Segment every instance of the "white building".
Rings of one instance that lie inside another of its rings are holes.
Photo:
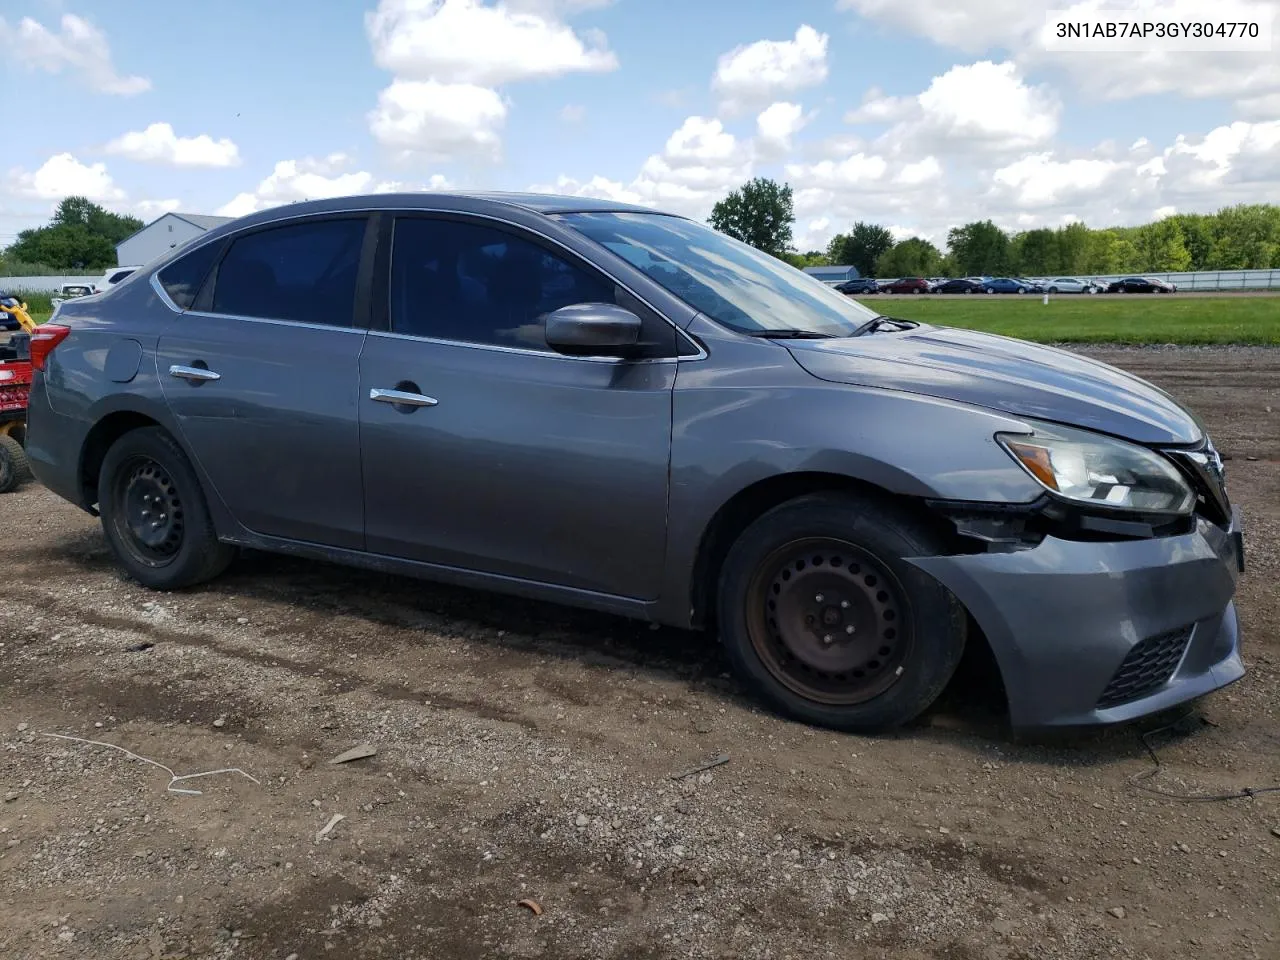
[[[116,245],[117,263],[122,266],[142,266],[233,218],[217,216],[179,213],[174,212],[163,215]]]

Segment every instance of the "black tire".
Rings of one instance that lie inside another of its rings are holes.
[[[10,492],[16,489],[32,477],[28,459],[22,445],[12,435],[0,435],[0,493]]]
[[[109,448],[102,464],[99,481],[99,509],[105,535],[119,563],[134,580],[153,590],[173,590],[193,586],[215,578],[228,567],[235,555],[235,548],[218,540],[199,481],[184,452],[167,432],[158,427],[145,427],[125,433]]]
[[[728,553],[718,584],[717,619],[721,640],[738,676],[761,698],[783,714],[813,725],[865,733],[886,732],[916,719],[937,699],[955,672],[966,645],[967,616],[958,601],[934,579],[905,561],[905,557],[934,555],[943,550],[935,535],[917,518],[893,504],[851,495],[822,494],[799,498],[768,511],[743,532]]]

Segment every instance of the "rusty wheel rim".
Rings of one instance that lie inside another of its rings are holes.
[[[758,567],[747,592],[747,627],[753,647],[770,674],[793,692],[811,701],[834,706],[862,704],[884,693],[899,680],[912,647],[911,617],[904,591],[896,576],[880,561],[864,549],[841,539],[816,537],[793,541],[772,551]]]

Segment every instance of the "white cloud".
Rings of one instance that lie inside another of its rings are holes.
[[[888,162],[882,157],[858,152],[838,161],[824,160],[812,165],[788,164],[785,169],[788,177],[804,188],[819,188],[829,190],[836,190],[861,187],[883,179],[888,169]]]
[[[873,87],[865,93],[861,106],[846,113],[845,118],[846,123],[864,123],[893,122],[903,119],[909,115],[916,104],[916,99],[909,97],[886,96],[878,87]]]
[[[379,179],[367,171],[348,171],[352,160],[344,154],[338,153],[322,158],[278,161],[270,175],[261,181],[253,191],[240,193],[216,211],[219,215],[237,217],[261,210],[289,203],[362,194],[393,192],[412,189],[448,189],[449,183],[443,176],[435,175],[419,187]]]
[[[509,106],[496,88],[506,84],[576,73],[605,73],[620,66],[604,35],[595,29],[577,32],[563,21],[566,16],[608,5],[612,0],[508,0],[490,5],[480,0],[380,0],[376,10],[366,14],[365,23],[375,63],[396,75],[392,83],[380,93],[377,106],[367,115],[373,137],[403,157],[419,156],[433,161],[481,157],[496,161],[501,155],[501,133]],[[569,106],[561,116],[568,122],[581,119],[583,108]]]
[[[47,200],[60,200],[68,196],[83,196],[95,202],[115,202],[125,199],[125,192],[114,183],[104,163],[83,164],[70,153],[61,153],[51,157],[38,169],[32,173],[18,171],[12,178],[16,194]]]
[[[1078,158],[1064,161],[1053,160],[1051,153],[1040,153],[1027,156],[994,171],[992,178],[997,187],[1006,188],[1012,195],[1014,203],[1020,207],[1046,207],[1057,206],[1069,200],[1086,197],[1108,187],[1110,180],[1126,168],[1119,162],[1097,159]]]
[[[578,72],[607,72],[618,68],[618,60],[601,35],[592,34],[585,39],[558,19],[558,15],[598,4],[558,4],[546,2],[488,6],[477,0],[381,0],[376,10],[366,15],[366,25],[377,65],[403,78],[488,86]]]
[[[720,120],[691,115],[669,137],[662,150],[649,156],[634,179],[628,183],[597,175],[584,181],[562,175],[552,184],[534,184],[529,189],[533,191],[592,197],[660,208],[695,217],[705,217],[715,202],[751,178],[753,167],[750,147],[726,131]]]
[[[900,169],[895,177],[895,182],[908,186],[915,186],[941,180],[943,175],[943,169],[936,157],[928,156],[919,161],[906,164]]]
[[[181,208],[181,201],[174,199],[164,200],[144,200],[133,204],[133,210],[135,214],[148,223],[166,213],[172,212]]]
[[[954,144],[958,141],[982,143],[995,149],[1017,149],[1043,143],[1056,133],[1061,106],[1047,89],[1027,86],[1013,62],[997,63],[982,61],[968,65],[957,65],[932,81],[929,87],[917,97],[920,132]]]
[[[597,175],[586,181],[579,181],[561,174],[553,184],[534,184],[528,188],[531,192],[590,198],[640,205],[653,206],[652,201],[648,201],[638,193],[630,189],[620,181],[616,181]]]
[[[781,41],[763,40],[737,47],[719,57],[711,88],[722,98],[721,109],[729,114],[765,104],[783,94],[788,94],[823,83],[828,75],[827,56],[829,37],[806,24],[797,29],[793,39]]]
[[[0,43],[9,59],[21,66],[57,74],[65,69],[79,73],[87,84],[97,92],[128,97],[151,89],[151,80],[141,76],[121,76],[113,65],[109,45],[103,32],[86,19],[66,13],[60,19],[60,29],[53,31],[28,16],[12,27],[0,16]]]
[[[404,156],[417,156],[434,162],[469,157],[479,157],[491,160],[499,159],[501,149],[501,131],[507,115],[507,107],[498,93],[486,87],[466,84],[447,84],[432,80],[425,81],[397,80],[379,94],[377,107],[368,114],[371,133],[380,143]]]
[[[567,123],[581,123],[585,118],[587,112],[585,106],[574,104],[568,104],[561,108],[559,115],[561,120]]]
[[[894,29],[909,31],[944,46],[974,54],[1006,50],[1021,68],[1051,67],[1062,72],[1077,91],[1099,99],[1116,100],[1161,93],[1175,93],[1198,98],[1219,97],[1241,99],[1241,109],[1248,117],[1268,119],[1277,115],[1254,113],[1253,101],[1280,91],[1280,59],[1274,52],[1248,52],[1237,50],[1181,52],[1157,49],[1130,51],[1080,53],[1046,48],[1043,35],[1049,10],[1063,10],[1071,20],[1087,20],[1099,10],[1131,9],[1135,20],[1149,19],[1151,14],[1169,15],[1181,21],[1200,21],[1208,7],[1196,0],[1082,0],[1073,4],[1059,0],[986,0],[981,4],[964,4],[949,0],[839,0],[837,6]],[[1274,29],[1280,29],[1280,0],[1234,0],[1228,8],[1220,3],[1213,7],[1214,19],[1253,21],[1270,18]]]
[[[206,134],[186,138],[177,136],[172,126],[167,123],[153,123],[141,131],[128,132],[105,145],[107,153],[120,155],[135,161],[158,163],[182,167],[230,167],[240,164],[239,152],[235,143],[229,139],[215,140]]]
[[[795,103],[780,101],[769,106],[757,116],[757,148],[767,157],[784,156],[792,151],[794,136],[810,122],[811,116],[806,115],[802,106]]]

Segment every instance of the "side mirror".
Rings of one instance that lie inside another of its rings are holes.
[[[617,305],[605,303],[581,303],[562,307],[545,316],[545,338],[548,345],[560,352],[579,355],[620,355],[638,344],[643,322],[635,313]]]

